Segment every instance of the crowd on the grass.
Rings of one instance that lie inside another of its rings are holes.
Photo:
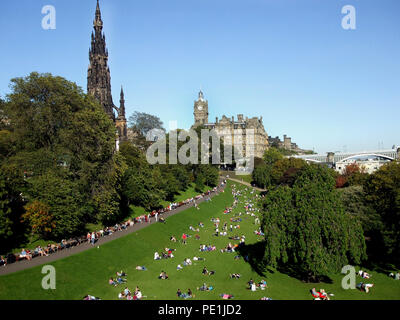
[[[152,221],[165,223],[165,219],[162,215],[169,212],[186,205],[192,204],[199,209],[197,201],[205,198],[205,201],[211,201],[211,194],[218,192],[219,188],[223,188],[226,183],[226,180],[221,182],[219,186],[207,191],[203,193],[180,202],[170,203],[167,207],[157,210],[155,210],[150,213],[142,215],[138,217],[132,218],[122,223],[118,223],[111,227],[107,227],[95,232],[89,232],[84,236],[72,238],[68,240],[64,239],[59,243],[50,243],[45,247],[38,246],[34,249],[22,249],[21,252],[16,254],[10,253],[0,257],[0,266],[4,266],[4,267],[17,261],[26,260],[30,261],[34,258],[42,256],[47,256],[63,250],[75,247],[85,243],[89,243],[94,246],[99,239],[127,229],[137,224],[150,223]]]
[[[217,250],[216,245],[206,244],[200,244],[199,248],[199,252],[203,252],[216,251],[222,253],[229,253],[240,252],[240,247],[245,245],[246,236],[234,234],[240,229],[240,223],[245,219],[254,218],[254,225],[259,225],[260,221],[257,214],[259,210],[255,205],[258,195],[251,191],[248,197],[249,190],[246,187],[247,196],[243,190],[237,189],[233,185],[232,190],[234,201],[231,207],[226,207],[221,214],[231,214],[235,208],[239,206],[244,209],[244,213],[239,212],[222,225],[220,218],[216,217],[211,218],[212,226],[210,231],[215,236],[225,236],[229,234],[229,239],[237,242],[230,242],[224,247]],[[126,287],[118,295],[118,299],[133,300],[141,300],[143,297],[141,290],[137,287],[132,293],[126,285],[127,281],[127,274],[122,271],[117,273],[108,280],[109,285],[114,287],[121,286]],[[360,269],[357,275],[364,281],[357,284],[358,289],[367,293],[374,287],[374,283],[366,283],[365,280],[371,279],[372,275]],[[174,257],[175,249],[167,247],[154,253],[154,260],[170,259]],[[268,288],[266,280],[262,279],[258,282],[251,279],[247,283],[247,289],[253,292],[260,290],[265,290]],[[314,300],[329,300],[335,295],[322,289],[318,291],[314,287],[310,291]],[[176,266],[178,271],[191,266],[197,262],[207,260],[204,258],[195,256],[192,258],[186,258]],[[100,237],[110,234],[128,227],[132,221],[128,221],[129,225],[118,225],[100,232]],[[148,220],[145,216],[137,218],[133,223],[138,223],[149,222],[151,218],[155,217],[156,221],[161,221],[158,215],[163,213],[157,212],[148,215]],[[189,299],[195,296],[189,287],[186,293],[177,288],[176,297],[183,299]],[[88,233],[84,240],[94,245],[98,238],[97,233]],[[216,270],[210,270],[204,265],[201,274],[205,277],[209,276],[213,280]],[[189,230],[195,233],[200,232],[200,228],[205,228],[204,222],[200,222],[194,228],[193,225],[188,226]],[[214,286],[205,283],[196,290],[205,292],[215,290]],[[192,236],[184,231],[179,240],[180,244],[186,244]],[[38,255],[47,255],[52,252],[46,248],[44,249],[39,247],[34,251]],[[158,276],[158,280],[170,280],[169,276],[163,269]],[[242,278],[241,273],[227,273],[227,277],[237,280]],[[234,295],[230,293],[222,293],[218,295],[223,299],[233,299]],[[389,276],[396,280],[400,280],[400,272],[395,273],[390,273]],[[99,300],[96,296],[86,295],[83,300]],[[254,235],[264,236],[261,227],[254,231]],[[235,260],[243,257],[248,262],[248,257],[237,253],[234,258]],[[142,271],[147,271],[146,266],[137,266],[135,270]],[[180,204],[172,204],[166,208],[172,210],[177,208]],[[170,241],[176,243],[179,239],[172,234]],[[30,255],[29,251],[23,250],[21,256]],[[5,258],[1,257],[0,266],[6,264]],[[260,300],[270,300],[272,299],[264,296]],[[194,238],[199,241],[200,238],[195,235]],[[32,257],[25,257],[29,260]]]

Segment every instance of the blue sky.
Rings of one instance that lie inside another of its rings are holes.
[[[206,0],[100,0],[103,21],[109,55],[114,103],[118,105],[120,86],[124,86],[127,111],[128,116],[137,110],[158,115],[167,127],[170,120],[178,120],[178,127],[189,128],[193,122],[193,103],[201,86],[209,102],[210,122],[224,114],[229,117],[241,113],[249,117],[262,116],[265,128],[269,135],[276,136],[286,134],[301,146],[318,152],[337,151],[360,151],[400,145],[399,121],[400,117],[400,0]],[[0,96],[6,95],[10,78],[24,76],[33,71],[49,72],[75,82],[86,90],[86,81],[91,32],[96,0],[2,0],[0,4],[0,26],[2,33],[0,56]],[[56,30],[43,30],[41,26],[43,15],[41,11],[44,5],[53,5],[56,9]],[[356,10],[356,30],[343,30],[341,23],[343,16],[341,10],[344,5],[353,5]]]

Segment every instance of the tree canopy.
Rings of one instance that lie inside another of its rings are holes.
[[[2,172],[10,172],[14,168],[18,168],[15,179],[24,180],[24,188],[16,187],[24,203],[28,205],[40,201],[54,220],[55,227],[51,233],[51,237],[67,236],[81,232],[84,222],[95,222],[103,217],[105,207],[108,214],[115,214],[119,209],[118,202],[109,201],[117,197],[115,192],[117,181],[116,177],[119,165],[115,155],[115,144],[116,134],[114,125],[102,108],[92,97],[84,93],[76,84],[50,74],[31,73],[28,77],[11,79],[11,92],[1,104],[1,113],[6,120],[0,133],[0,163]],[[23,210],[18,209],[16,215],[21,216]]]
[[[292,187],[285,185],[281,185],[267,194],[263,202],[263,210],[262,228],[265,234],[265,264],[274,267],[285,267],[289,266],[302,278],[308,280],[317,280],[322,276],[328,275],[332,272],[339,272],[343,266],[352,263],[358,264],[366,257],[363,231],[360,222],[350,215],[345,213],[343,205],[338,197],[334,188],[334,180],[328,169],[318,166],[306,166],[298,176]]]

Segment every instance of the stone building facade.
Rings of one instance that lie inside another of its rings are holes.
[[[246,143],[249,142],[249,147],[254,156],[255,157],[262,158],[265,152],[268,148],[268,135],[264,128],[262,117],[259,118],[255,117],[251,118],[245,117],[241,114],[237,115],[237,119],[235,121],[234,117],[229,118],[223,115],[221,119],[216,118],[216,121],[212,123],[209,122],[208,102],[204,97],[204,93],[200,91],[197,99],[194,103],[194,124],[191,128],[195,128],[199,126],[203,126],[208,129],[214,129],[220,138],[222,137],[226,140],[233,142],[236,136],[241,135],[241,138],[243,155],[246,155]],[[249,133],[254,132],[254,139],[247,136],[247,132]],[[246,131],[246,129],[250,129],[250,131]]]
[[[105,36],[103,32],[103,23],[100,10],[99,1],[97,0],[95,19],[93,23],[94,33],[92,31],[91,40],[91,47],[89,51],[89,58],[90,64],[88,68],[87,79],[87,92],[96,98],[103,107],[106,113],[115,124],[118,132],[118,140],[123,141],[127,140],[127,123],[125,115],[125,102],[122,87],[121,90],[121,95],[120,106],[119,108],[114,105],[111,90],[111,81],[110,70],[108,64],[108,51],[106,45]],[[115,118],[114,110],[116,110],[118,115]]]
[[[292,138],[287,136],[286,133],[283,137],[282,141],[278,136],[274,137],[269,136],[268,138],[270,147],[274,147],[296,152],[298,154],[309,153],[313,151],[309,150],[305,150],[300,148],[296,143],[292,142]]]

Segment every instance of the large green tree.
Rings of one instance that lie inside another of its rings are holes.
[[[18,167],[23,171],[27,187],[23,194],[26,202],[41,201],[49,205],[49,213],[53,216],[56,227],[51,234],[55,237],[63,237],[82,232],[82,225],[87,222],[95,222],[103,218],[104,214],[115,214],[119,209],[119,201],[112,201],[115,197],[119,163],[116,159],[115,146],[116,131],[114,125],[97,101],[75,84],[63,78],[46,74],[31,73],[28,77],[11,79],[11,93],[7,95],[1,111],[6,120],[6,131],[0,140],[0,151],[2,151],[2,164],[4,168]],[[3,145],[10,146],[5,152]]]
[[[362,227],[358,220],[352,216],[345,213],[343,205],[336,193],[334,186],[335,182],[328,168],[313,165],[303,168],[292,187],[284,185],[278,187],[267,194],[263,203],[263,211],[262,228],[265,234],[265,263],[273,267],[290,267],[302,278],[309,281],[318,280],[321,276],[328,275],[333,272],[339,272],[343,266],[350,263],[359,264],[365,257],[365,242]]]
[[[382,242],[378,251],[380,254],[379,256],[382,261],[394,263],[400,265],[400,161],[393,161],[383,166],[377,171],[369,176],[364,184],[364,188],[367,202],[372,206],[380,217],[381,227],[378,231],[382,239]]]

